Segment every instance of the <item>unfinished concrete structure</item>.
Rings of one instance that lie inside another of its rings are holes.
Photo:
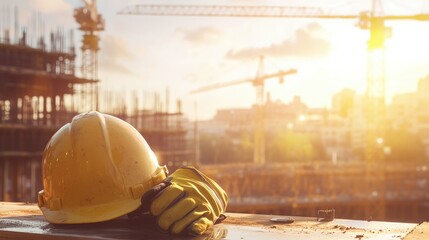
[[[73,41],[69,41],[73,35],[71,31],[68,35],[62,30],[52,31],[47,42],[43,36],[38,37],[35,45],[33,39],[28,39],[28,32],[23,30],[17,39],[10,39],[8,28],[1,37],[0,48],[0,168],[0,186],[2,186],[0,193],[0,199],[14,201],[12,200],[34,201],[36,197],[36,191],[41,188],[40,171],[41,155],[45,144],[56,130],[78,112],[81,105],[90,108],[94,106],[95,96],[87,94],[96,88],[97,81],[77,77],[75,73],[75,62],[76,54]]]
[[[49,33],[47,39],[45,31],[35,28],[29,31],[25,28],[18,32],[19,26],[16,19],[13,39],[8,23],[0,22],[2,32],[0,32],[0,201],[20,201],[37,202],[37,192],[42,189],[41,174],[41,160],[44,147],[52,135],[63,125],[68,122],[78,113],[98,109],[99,90],[96,66],[88,66],[89,62],[84,62],[81,68],[82,74],[77,74],[78,67],[75,60],[77,56],[73,39],[73,31],[66,31],[60,28]],[[185,138],[187,132],[184,127],[184,118],[179,107],[175,113],[170,113],[160,108],[140,109],[136,106],[130,108],[127,100],[121,100],[120,109],[135,109],[131,111],[117,111],[108,105],[103,111],[117,116],[133,124],[145,138],[158,156],[161,163],[173,167],[193,158]],[[86,41],[80,50],[87,52]],[[98,50],[97,44],[95,53],[90,54],[93,59]],[[14,15],[17,20],[17,8]],[[97,61],[88,61],[96,65]]]

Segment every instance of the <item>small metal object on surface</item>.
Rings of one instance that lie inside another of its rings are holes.
[[[399,223],[357,220],[335,219],[329,222],[317,222],[315,218],[294,216],[294,217],[285,216],[250,214],[227,213],[227,218],[220,224],[216,225],[206,233],[198,237],[182,236],[174,237],[173,239],[236,239],[240,240],[251,239],[282,239],[331,240],[357,240],[356,236],[363,235],[365,240],[382,240],[401,239],[412,240],[429,239],[424,237],[429,234],[429,228],[422,228],[412,232],[424,238],[413,238],[409,233],[418,225],[410,223]],[[172,239],[170,235],[158,232],[154,220],[150,218],[137,220],[130,220],[125,217],[104,222],[91,224],[54,225],[47,222],[36,205],[32,204],[0,202],[0,239],[11,239],[15,240],[24,239],[42,240],[69,239],[95,239],[99,240],[110,239]],[[271,219],[294,219],[292,224],[277,223]]]
[[[328,209],[324,210],[318,210],[317,217],[317,221],[322,221],[320,222],[329,221],[333,221],[335,218],[335,209]]]
[[[282,223],[289,224],[294,222],[294,219],[290,217],[274,217],[276,218],[271,218],[270,220],[271,222]]]

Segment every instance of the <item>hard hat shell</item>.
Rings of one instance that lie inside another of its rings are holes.
[[[133,211],[141,205],[141,196],[148,190],[163,180],[166,176],[167,172],[165,167],[160,167],[155,155],[139,132],[129,124],[121,119],[94,111],[78,115],[56,132],[49,141],[44,151],[42,162],[43,190],[38,193],[39,206],[47,220],[52,223],[89,223],[110,220]]]

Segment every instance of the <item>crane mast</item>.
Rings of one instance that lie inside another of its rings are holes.
[[[97,66],[98,64],[97,55],[99,48],[99,41],[98,32],[103,31],[105,26],[104,20],[100,14],[98,14],[96,6],[96,0],[84,0],[85,6],[78,8],[74,9],[74,16],[77,22],[80,26],[79,29],[83,32],[82,47],[82,75],[84,78],[96,80],[97,78]]]
[[[104,30],[105,24],[103,17],[97,13],[96,0],[82,0],[85,6],[74,9],[74,17],[79,26],[79,28],[82,32],[82,44],[81,49],[82,53],[81,68],[81,74],[83,78],[95,80],[89,87],[82,87],[88,89],[79,89],[80,92],[91,92],[91,96],[95,96],[90,99],[90,109],[85,105],[79,107],[89,110],[98,109],[98,85],[95,83],[98,79],[98,63],[99,39],[98,33]],[[81,97],[85,98],[88,97],[84,95]]]
[[[379,199],[378,204],[373,205],[369,204],[365,214],[367,216],[375,215],[385,219],[386,210],[385,212],[386,205],[385,200],[386,194],[385,177],[385,157],[382,148],[382,142],[385,137],[385,78],[385,40],[391,36],[391,28],[385,26],[384,14],[382,6],[381,0],[373,0],[371,12],[362,13],[358,23],[361,29],[370,30],[370,37],[367,43],[368,49],[367,78],[367,82],[364,101],[365,123],[365,158],[367,166],[366,174],[368,189],[376,189]],[[379,173],[379,180],[370,175],[372,171],[378,167]]]
[[[247,83],[251,83],[255,87],[256,91],[256,100],[254,108],[254,120],[253,124],[254,132],[254,151],[253,158],[255,164],[265,164],[265,112],[264,89],[265,81],[272,78],[279,78],[279,83],[282,84],[285,76],[298,73],[296,69],[290,69],[286,71],[280,70],[278,73],[266,74],[263,73],[264,65],[264,59],[262,55],[259,60],[259,64],[257,72],[255,77],[246,79],[217,84],[209,86],[205,86],[197,89],[190,92],[192,94],[210,91],[231,86]]]
[[[262,78],[264,71],[264,59],[262,55],[259,61],[259,65],[255,79],[253,83],[256,89],[255,119],[254,126],[255,131],[254,132],[254,163],[259,164],[265,164],[265,124],[264,91],[265,80],[270,78]]]

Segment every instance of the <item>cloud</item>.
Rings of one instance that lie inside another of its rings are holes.
[[[102,37],[101,43],[100,60],[100,65],[104,70],[111,71],[118,73],[135,75],[135,73],[126,67],[127,63],[132,61],[136,57],[133,52],[129,49],[127,44],[125,40],[117,36],[107,35]]]
[[[72,12],[72,6],[68,3],[63,0],[32,0],[28,2],[33,9],[37,9],[37,11],[44,13],[49,13],[68,12]]]
[[[46,25],[46,30],[53,28],[60,25],[63,27],[68,28],[74,25],[73,10],[74,6],[66,0],[0,0],[0,18],[3,20],[4,11],[9,8],[11,21],[14,22],[14,8],[17,7],[19,15],[18,19],[21,26],[25,26],[30,27],[34,22],[34,15],[40,15],[41,19]],[[80,2],[77,3],[81,4]]]
[[[229,50],[226,55],[227,58],[236,60],[255,59],[261,55],[275,57],[320,57],[325,56],[329,53],[331,46],[329,41],[321,36],[319,34],[323,32],[323,28],[318,23],[311,23],[306,26],[295,31],[293,38],[285,40],[279,43],[272,44],[266,47],[261,47],[259,48],[253,47],[242,49],[237,51]]]
[[[200,28],[192,29],[179,29],[178,31],[182,33],[185,40],[192,43],[208,43],[217,41],[218,37],[220,36],[221,32],[220,30],[214,27],[210,26],[205,26]]]

